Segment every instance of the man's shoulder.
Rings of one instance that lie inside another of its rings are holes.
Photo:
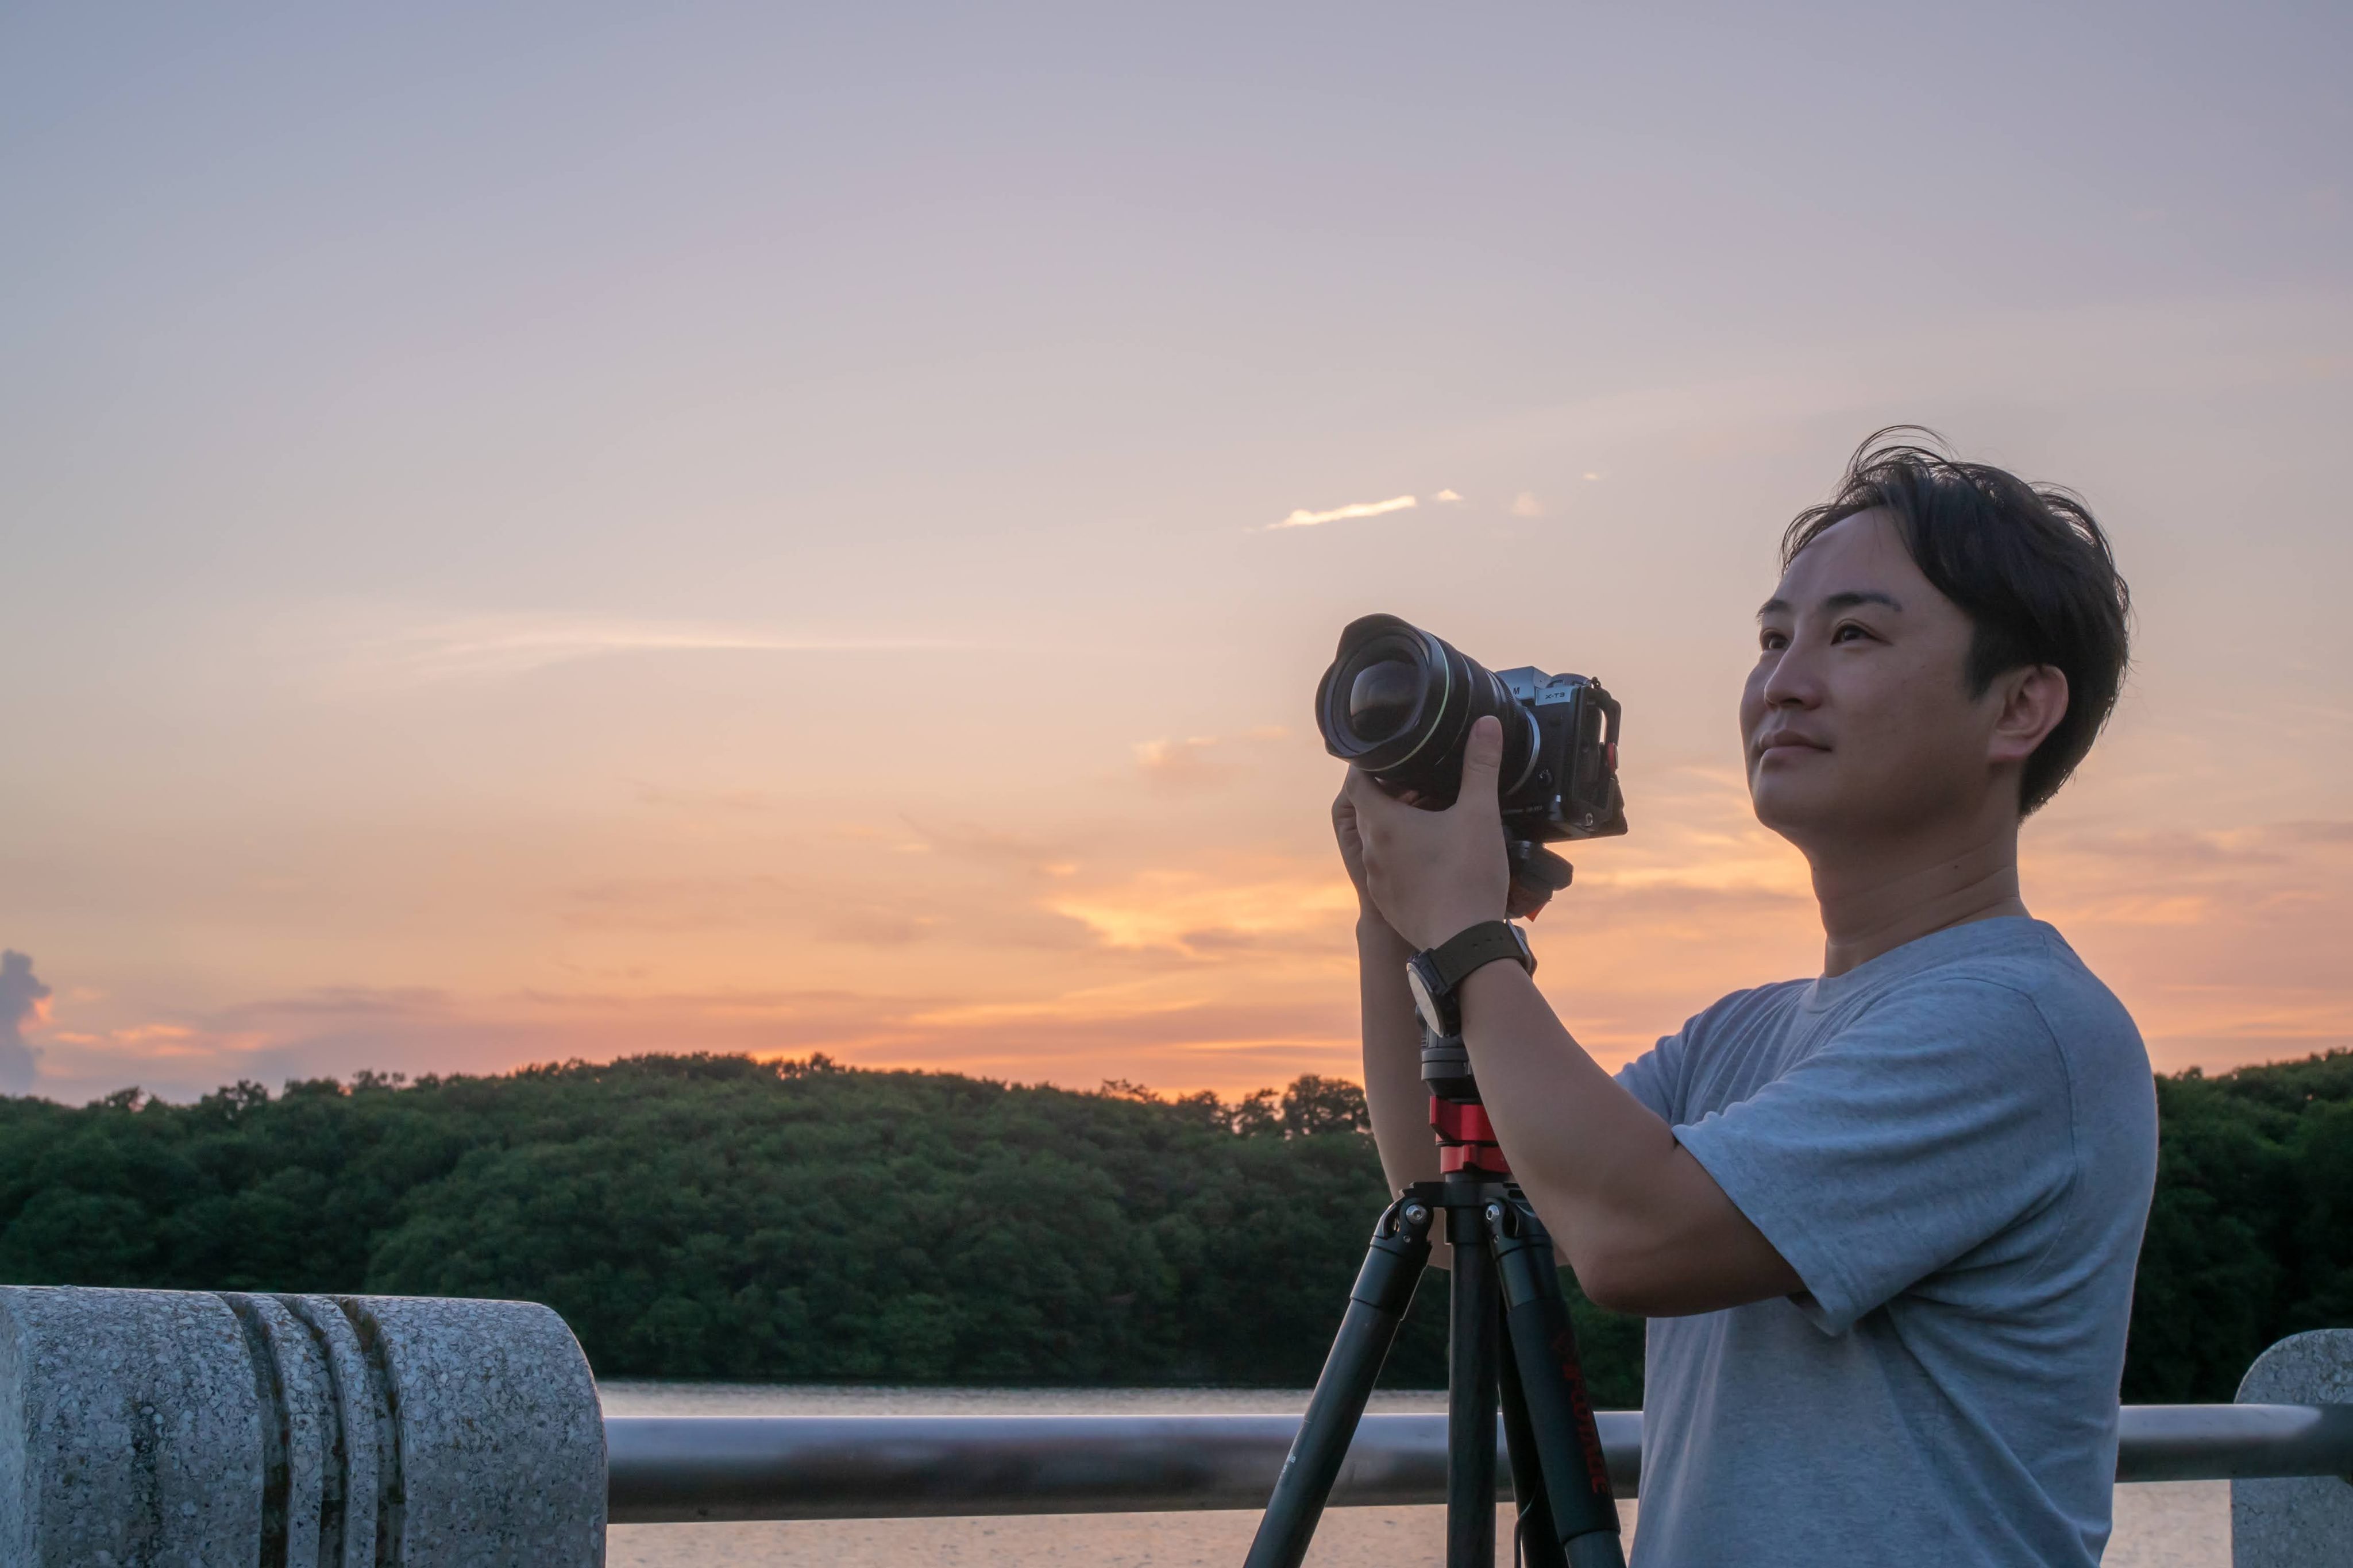
[[[2132,1144],[2154,1143],[2155,1095],[2147,1047],[2126,1006],[2051,925],[2036,921],[2000,921],[2004,928],[1953,943],[1950,951],[1889,984],[1855,1021],[1858,1027],[1898,1034],[1943,1035],[1954,1047],[1939,1056],[1945,1069],[2052,1097],[2066,1104],[2078,1134],[2089,1133],[2101,1148],[2118,1137]]]
[[[2147,1053],[2135,1022],[2122,1001],[2085,963],[2054,927],[2037,920],[1998,921],[1998,929],[1978,931],[1958,927],[1950,951],[1894,981],[1874,1001],[1874,1006],[1947,1007],[1964,1003],[1985,1022],[2016,1034],[2042,1034],[2064,1060],[2110,1067],[2134,1063],[2146,1069]]]
[[[1812,982],[1801,978],[1769,983],[1728,993],[1686,1021],[1683,1031],[1687,1039],[1743,1033],[1761,1024],[1779,1022],[1800,1002]]]
[[[1760,1078],[1754,1064],[1772,1043],[1787,1033],[1786,1023],[1808,982],[1799,979],[1733,992],[1687,1018],[1678,1030],[1659,1039],[1655,1047],[1618,1071],[1618,1082],[1664,1121],[1678,1125],[1723,1102],[1726,1077],[1750,1086]]]

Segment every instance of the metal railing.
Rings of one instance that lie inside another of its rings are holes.
[[[607,1417],[609,1519],[614,1523],[1150,1511],[1262,1508],[1300,1422],[1292,1415],[1113,1416]],[[2127,1405],[2122,1413],[2117,1480],[2126,1482],[2264,1477],[2353,1476],[2353,1405]],[[1445,1416],[1388,1414],[1364,1419],[1331,1500],[1334,1506],[1438,1504],[1445,1498]],[[1639,1479],[1640,1412],[1604,1412],[1598,1416],[1614,1481],[1622,1496],[1634,1496]]]

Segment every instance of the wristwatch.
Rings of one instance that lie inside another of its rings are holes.
[[[1461,1029],[1458,988],[1470,974],[1492,962],[1507,959],[1518,963],[1532,976],[1537,963],[1522,928],[1507,921],[1496,920],[1474,924],[1436,947],[1414,953],[1407,962],[1407,976],[1417,1011],[1425,1026],[1442,1037],[1458,1037]]]

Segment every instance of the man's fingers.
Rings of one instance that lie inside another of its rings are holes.
[[[1499,719],[1488,715],[1476,720],[1466,742],[1462,775],[1461,799],[1476,799],[1493,805],[1498,794],[1503,746],[1503,731]]]
[[[1388,794],[1362,770],[1350,767],[1343,791],[1344,795],[1357,810],[1361,816],[1376,815],[1384,809],[1395,809],[1399,805],[1395,798]]]

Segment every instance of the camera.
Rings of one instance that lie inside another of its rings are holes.
[[[1394,616],[1372,615],[1354,621],[1343,631],[1335,660],[1319,682],[1315,715],[1327,749],[1395,796],[1412,792],[1419,805],[1442,810],[1459,796],[1467,736],[1475,719],[1493,714],[1504,728],[1498,797],[1515,875],[1556,889],[1568,885],[1567,863],[1536,847],[1540,844],[1624,834],[1627,827],[1617,770],[1620,707],[1596,680],[1577,674],[1548,675],[1530,666],[1491,672],[1441,639]]]
[[[1620,706],[1598,682],[1578,674],[1549,675],[1530,666],[1493,673],[1447,643],[1398,617],[1375,614],[1352,622],[1342,633],[1335,658],[1319,682],[1316,718],[1328,752],[1364,772],[1393,796],[1412,793],[1419,806],[1442,810],[1459,797],[1468,733],[1476,719],[1492,714],[1504,725],[1504,749],[1498,781],[1504,830],[1514,879],[1553,892],[1569,885],[1572,868],[1541,844],[1624,834],[1627,828],[1617,770]],[[1480,1099],[1464,1041],[1425,1016],[1420,1074],[1438,1101],[1474,1105]]]

